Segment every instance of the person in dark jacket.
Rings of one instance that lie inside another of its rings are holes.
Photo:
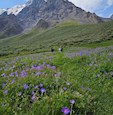
[[[51,52],[54,52],[55,51],[52,47],[51,50]]]

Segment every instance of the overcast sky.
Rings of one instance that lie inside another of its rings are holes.
[[[112,13],[113,15],[113,0],[68,0],[72,2],[77,6],[80,7],[85,10],[87,11],[94,12],[98,15],[104,17],[109,17]],[[22,4],[26,2],[28,0],[0,0],[0,8],[9,8],[15,5]]]

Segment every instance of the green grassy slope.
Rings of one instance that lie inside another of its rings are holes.
[[[44,31],[40,31],[35,29],[25,34],[20,35],[13,37],[0,40],[0,53],[1,55],[15,53],[15,52],[17,53],[30,51],[30,52],[42,50],[48,49],[52,46],[75,46],[94,43],[96,42],[99,45],[100,42],[104,42],[106,41],[108,42],[107,45],[113,43],[113,21],[109,22],[99,24],[81,25],[74,22],[69,22],[61,24]],[[107,41],[110,40],[110,42]],[[102,45],[101,43],[100,45]],[[91,44],[90,46],[92,46]]]
[[[69,58],[63,53],[47,53],[43,55],[39,54],[35,54],[31,55],[21,56],[10,58],[5,58],[0,61],[0,76],[1,74],[0,81],[0,114],[3,115],[66,115],[61,112],[63,107],[68,107],[72,111],[69,115],[113,115],[113,57],[113,47],[107,47],[103,49],[94,50],[92,55],[88,56],[82,55],[84,56],[79,55],[73,58]],[[71,99],[75,100],[75,104],[72,105],[70,102]],[[42,89],[44,89],[43,91],[42,93]]]

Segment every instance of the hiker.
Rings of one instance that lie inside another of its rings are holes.
[[[63,52],[63,48],[61,46],[58,50],[59,52]]]
[[[52,47],[51,50],[51,52],[54,52],[55,51]]]

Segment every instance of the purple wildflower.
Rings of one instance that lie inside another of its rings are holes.
[[[32,95],[36,94],[34,93],[36,92],[32,91]]]
[[[52,66],[51,69],[54,70],[57,68],[54,66]]]
[[[16,70],[15,74],[17,78],[18,76],[18,72]]]
[[[22,94],[22,92],[20,92],[19,91],[18,96],[21,96]]]
[[[37,89],[38,87],[38,85],[37,85],[33,88]]]
[[[31,69],[35,69],[35,65],[34,67],[32,64]]]
[[[43,87],[43,84],[40,84],[40,87]]]
[[[92,66],[94,64],[90,63],[89,66]]]
[[[14,76],[14,72],[13,72],[9,75],[10,77]]]
[[[70,103],[73,104],[75,103],[75,100],[71,99],[73,100],[70,100]]]
[[[4,103],[2,103],[2,108],[4,105]]]
[[[41,75],[41,72],[37,72],[36,75],[36,76]]]
[[[63,87],[64,92],[66,90],[68,89],[65,87]]]
[[[42,93],[46,92],[45,88],[41,88],[40,91]]]
[[[86,89],[84,87],[84,86],[81,86],[82,90]]]
[[[61,113],[62,111],[65,115],[70,113],[70,112],[69,108],[65,107],[64,106],[61,110]]]
[[[46,78],[48,75],[49,74],[45,74]]]
[[[28,89],[30,87],[26,84],[25,83],[23,87],[25,88],[23,89]]]
[[[51,67],[48,63],[47,68],[51,68]]]
[[[7,94],[8,94],[8,90],[4,90],[4,93]]]
[[[23,78],[28,75],[24,70],[20,73],[20,74],[22,78]]]
[[[34,94],[31,98],[33,102],[34,101],[36,97],[35,96]]]
[[[36,69],[37,70],[39,71],[42,70],[41,66],[37,66]]]
[[[5,85],[5,83],[2,83],[2,87],[6,86]]]
[[[70,82],[66,82],[67,85],[70,85]]]
[[[53,75],[56,77],[59,75],[57,74]]]

